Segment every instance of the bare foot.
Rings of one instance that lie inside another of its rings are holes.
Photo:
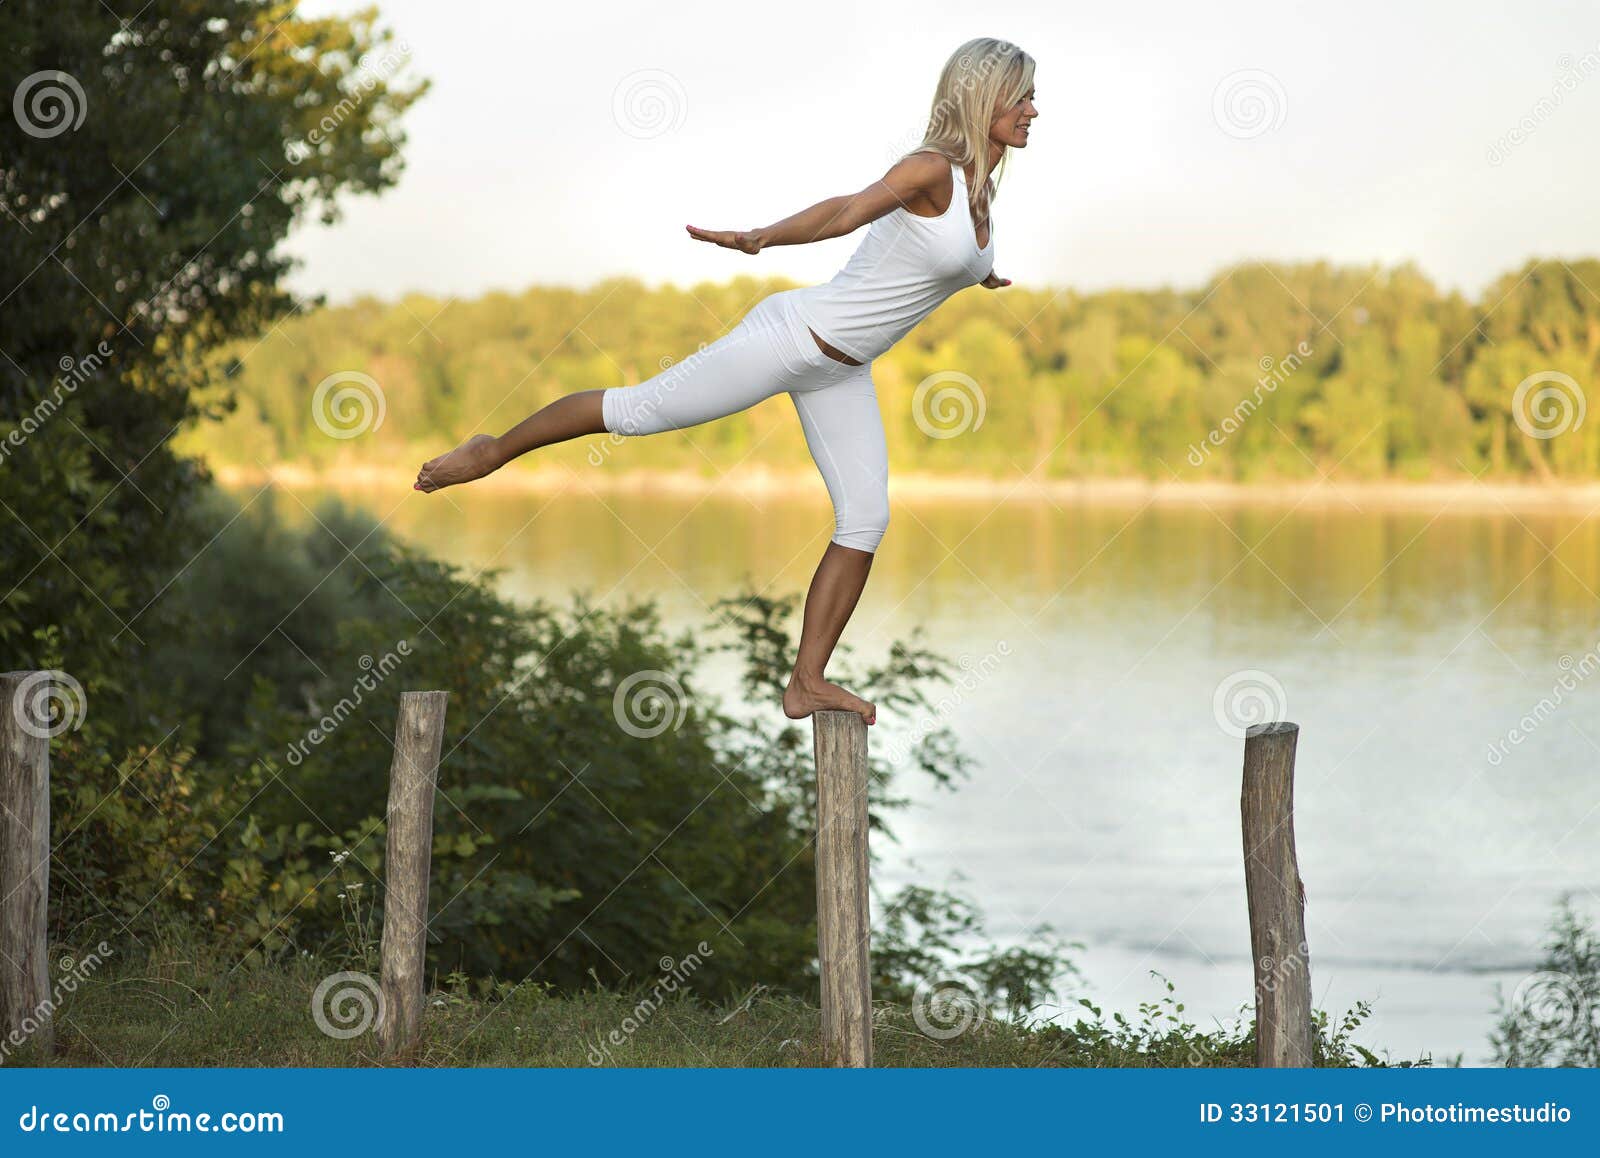
[[[825,680],[808,679],[792,676],[783,697],[783,708],[785,715],[792,719],[801,719],[821,710],[851,711],[860,714],[868,725],[875,724],[876,710],[874,705]]]
[[[493,435],[479,434],[468,439],[453,450],[426,462],[419,471],[414,488],[426,492],[432,492],[442,488],[475,480],[491,473],[500,466],[492,452],[497,439]]]

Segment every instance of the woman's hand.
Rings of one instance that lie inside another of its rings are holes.
[[[748,254],[756,254],[764,247],[764,239],[760,231],[722,231],[701,229],[690,225],[685,225],[689,235],[694,239],[711,243],[726,248],[736,249]]]
[[[999,278],[991,271],[987,278],[980,284],[984,287],[992,290],[1009,286],[1013,283],[1008,279]]]

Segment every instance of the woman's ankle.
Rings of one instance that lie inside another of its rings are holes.
[[[493,436],[491,442],[484,444],[484,454],[491,471],[496,470],[510,462],[515,456],[506,445],[503,436]]]

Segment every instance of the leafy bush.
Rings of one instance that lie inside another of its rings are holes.
[[[305,949],[323,954],[347,939],[351,895],[373,898],[367,918],[380,920],[391,734],[402,689],[442,689],[450,695],[435,817],[429,958],[440,972],[516,981],[531,977],[562,989],[644,983],[661,971],[660,960],[708,946],[694,985],[707,993],[737,993],[755,984],[805,994],[815,988],[814,790],[808,731],[775,711],[793,648],[786,629],[797,602],[745,593],[719,604],[711,630],[668,635],[648,602],[608,611],[575,598],[569,608],[515,605],[494,593],[491,576],[469,576],[392,541],[364,518],[333,504],[291,529],[265,501],[243,512],[219,498],[206,506],[211,544],[174,587],[174,632],[147,651],[132,681],[164,690],[157,740],[121,748],[95,726],[66,744],[56,760],[57,822],[72,834],[58,854],[57,927],[63,935],[84,925],[156,935],[170,920],[192,922],[241,958],[270,961]],[[915,887],[875,905],[885,921],[879,964],[888,993],[959,967],[982,977],[990,995],[1019,1010],[1067,972],[1057,947],[990,951],[961,966],[957,949],[982,934],[970,903]],[[926,688],[944,676],[944,663],[914,642],[893,647],[885,663],[856,673],[888,708],[927,709]],[[942,786],[965,775],[966,761],[947,732],[930,732],[907,761]],[[732,709],[699,685],[709,655],[726,649],[741,655],[747,702]],[[895,771],[875,756],[869,806],[875,828],[888,839]],[[647,721],[624,691],[641,674],[664,715]]]
[[[1536,971],[1524,979],[1507,1001],[1500,986],[1496,985],[1497,1028],[1490,1036],[1494,1060],[1508,1066],[1600,1066],[1600,937],[1575,908],[1569,895],[1561,898],[1551,924],[1545,954]]]

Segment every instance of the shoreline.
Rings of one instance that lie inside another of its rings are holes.
[[[1360,513],[1369,508],[1389,510],[1529,511],[1588,512],[1600,507],[1600,482],[1571,484],[1452,481],[1435,482],[1290,480],[1281,482],[1243,483],[1217,480],[1168,482],[1121,477],[1035,480],[974,475],[939,475],[910,472],[890,476],[890,495],[907,502],[997,501],[1174,506],[1197,505],[1334,508]],[[711,478],[694,472],[641,469],[585,473],[559,466],[503,470],[473,484],[475,489],[517,493],[597,492],[698,498],[722,488],[746,497],[783,498],[823,491],[814,471],[777,471],[742,468]],[[212,466],[215,481],[224,486],[257,486],[269,483],[289,489],[411,489],[415,471],[376,465],[356,465],[319,469],[298,463],[270,467]]]

